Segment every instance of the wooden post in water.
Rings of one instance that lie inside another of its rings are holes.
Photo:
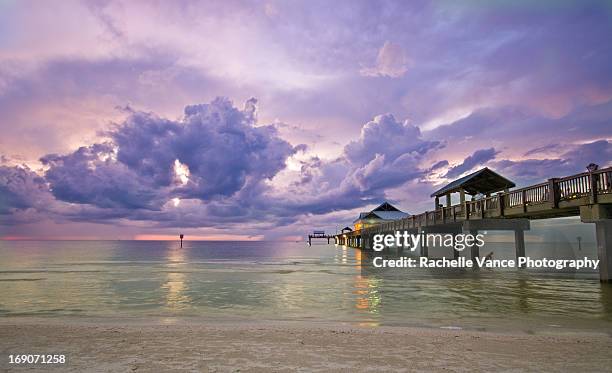
[[[421,256],[424,257],[428,257],[428,248],[426,240],[426,235],[423,235],[421,238]],[[421,232],[426,233],[423,229],[419,229],[418,231],[419,235]]]
[[[474,262],[475,265],[476,261],[477,260],[474,260],[480,256],[479,249],[479,248],[473,241],[471,245],[467,245],[466,249],[470,251],[465,252],[469,258],[470,259]],[[471,229],[467,232],[471,235],[475,237],[478,233],[478,230]],[[462,233],[466,233],[465,231]]]
[[[183,245],[183,241],[184,235],[182,234],[179,235],[180,241],[180,246],[182,249]]]
[[[596,234],[598,258],[600,261],[599,265],[600,281],[605,282],[612,282],[612,219],[605,219],[595,222],[596,228]]]
[[[516,259],[518,263],[519,256],[520,257],[524,257],[525,255],[524,231],[522,229],[518,229],[514,231],[515,235],[515,239]],[[520,268],[524,268],[523,264]]]

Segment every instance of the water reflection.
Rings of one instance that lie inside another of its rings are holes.
[[[378,289],[382,284],[382,280],[374,277],[362,275],[362,250],[355,250],[355,266],[358,273],[355,277],[355,280],[353,285],[356,298],[355,309],[368,312],[372,316],[376,317],[376,320],[360,323],[360,325],[366,326],[378,326],[377,316],[379,315],[379,308],[381,301],[381,297]]]
[[[252,319],[333,320],[372,326],[393,324],[440,325],[477,319],[474,323],[480,325],[484,319],[500,325],[512,319],[534,324],[583,325],[590,323],[594,329],[612,329],[612,287],[598,282],[597,274],[554,273],[502,270],[448,270],[392,268],[374,268],[372,262],[377,253],[331,245],[314,245],[280,242],[189,242],[180,250],[178,243],[158,242],[113,242],[59,243],[31,242],[27,243],[4,243],[0,248],[0,315],[14,315],[26,313],[101,315],[155,315],[171,319],[184,316],[241,317]],[[388,258],[398,257],[397,253],[383,253]],[[503,254],[505,247],[497,248]]]
[[[604,318],[607,320],[612,320],[612,283],[602,283],[601,286],[600,299],[603,309]]]
[[[186,275],[184,272],[186,255],[185,253],[188,248],[183,248],[172,242],[168,252],[166,267],[170,270],[167,273],[167,279],[162,287],[166,292],[166,306],[170,308],[177,309],[185,308],[190,304],[191,298],[186,294],[188,290],[186,282]]]

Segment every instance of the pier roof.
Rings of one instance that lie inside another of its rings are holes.
[[[401,211],[394,206],[388,203],[389,202],[385,202],[380,205],[374,209],[369,212],[362,212],[359,216],[354,222],[355,223],[361,220],[369,219],[386,220],[395,220],[403,218],[410,215]]]
[[[515,183],[507,179],[486,167],[473,173],[458,179],[452,182],[435,192],[431,194],[431,197],[438,197],[464,189],[467,194],[474,195],[480,193],[484,194],[491,193],[515,187]]]

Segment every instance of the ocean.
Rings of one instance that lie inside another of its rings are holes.
[[[612,331],[612,286],[600,283],[595,271],[550,271],[503,269],[463,269],[373,268],[371,253],[341,246],[322,244],[307,245],[301,242],[251,242],[185,241],[183,249],[177,242],[157,241],[0,241],[0,317],[24,316],[85,318],[92,317],[158,318],[166,321],[192,319],[235,321],[280,320],[314,322],[337,322],[363,326],[395,325],[525,332]],[[528,245],[527,252],[535,257],[583,257],[596,258],[594,244],[585,244],[580,253],[555,251],[555,246],[540,243],[536,249]],[[496,243],[493,250],[498,258],[513,257],[514,249],[511,243]],[[388,258],[400,254],[387,253]],[[432,250],[431,255],[443,255]]]

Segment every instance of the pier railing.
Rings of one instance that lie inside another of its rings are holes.
[[[590,172],[586,172],[562,178],[554,178],[542,183],[506,192],[500,192],[495,195],[472,201],[466,201],[462,204],[440,207],[433,211],[429,211],[394,221],[384,223],[351,232],[350,235],[359,235],[363,233],[419,228],[429,226],[447,224],[475,219],[494,218],[527,218],[531,219],[578,215],[580,206],[598,203],[612,204],[612,167]]]

